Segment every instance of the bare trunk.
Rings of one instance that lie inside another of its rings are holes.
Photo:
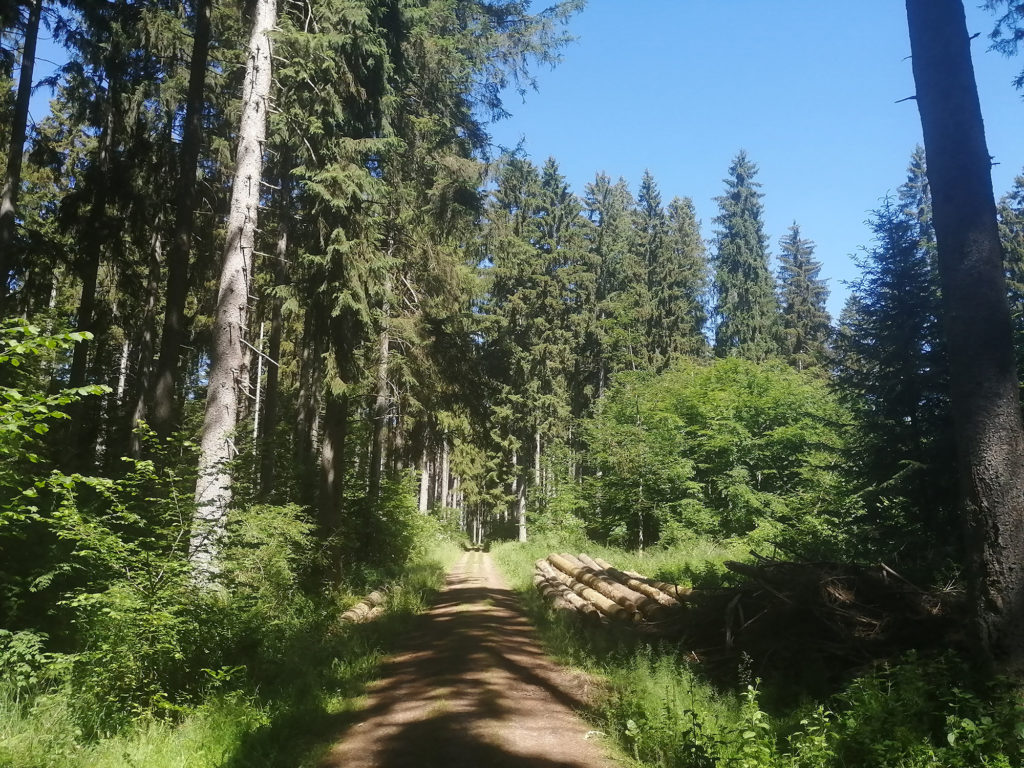
[[[442,439],[441,469],[437,500],[441,507],[447,507],[447,498],[450,481],[450,458],[447,434]]]
[[[518,539],[521,543],[527,541],[526,512],[526,482],[524,478],[520,476],[517,479],[516,508],[516,513],[518,528]]]
[[[344,495],[345,448],[348,429],[348,395],[330,395],[327,399],[323,439],[320,458],[320,488],[318,504],[320,530],[326,536],[332,535],[340,526]]]
[[[932,194],[944,317],[950,363],[952,404],[971,559],[969,570],[980,650],[990,659],[1013,670],[1024,667],[1024,436],[1012,336],[988,154],[971,56],[962,0],[906,0],[914,73],[927,157],[927,172]]]
[[[151,398],[150,421],[158,435],[165,436],[173,430],[177,420],[175,393],[182,347],[186,338],[185,312],[188,290],[188,272],[196,206],[197,166],[202,143],[203,127],[202,122],[205,82],[211,34],[212,0],[197,0],[193,43],[176,194],[175,225],[168,256],[167,287],[160,350]],[[233,205],[243,156],[241,143],[245,140],[240,133],[239,155],[232,200]],[[253,78],[261,74],[250,66],[247,70],[245,89],[254,88]],[[251,250],[245,255],[251,262]],[[269,96],[269,88],[262,98]],[[260,119],[266,119],[261,111]]]
[[[258,0],[255,7],[245,76],[236,163],[226,235],[226,241],[213,328],[208,390],[200,446],[199,471],[195,496],[196,507],[190,544],[190,558],[196,578],[200,583],[208,583],[218,572],[217,560],[231,498],[231,475],[227,465],[236,453],[232,440],[237,424],[238,402],[247,379],[243,341],[248,317],[250,280],[263,164],[263,149],[272,80],[269,34],[276,22],[275,0]]]
[[[429,507],[428,499],[430,479],[430,467],[427,448],[424,447],[421,458],[418,508],[421,513],[426,513]]]
[[[0,200],[0,309],[5,301],[9,287],[10,274],[14,267],[11,258],[15,236],[17,199],[21,183],[21,175],[29,107],[36,54],[36,48],[43,4],[43,0],[31,0],[22,49],[21,68],[8,148],[7,163]]]

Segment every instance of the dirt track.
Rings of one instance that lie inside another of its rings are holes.
[[[452,569],[445,588],[431,610],[421,616],[399,652],[384,665],[381,679],[371,686],[360,720],[325,757],[322,768],[441,768],[613,768],[616,764],[606,756],[601,736],[592,732],[574,712],[583,707],[589,692],[589,681],[557,666],[542,652],[532,629],[487,553],[466,553]]]

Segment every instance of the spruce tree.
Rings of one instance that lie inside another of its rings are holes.
[[[778,306],[768,262],[767,241],[763,228],[760,184],[754,181],[758,168],[741,149],[729,169],[725,194],[717,198],[720,211],[714,222],[721,228],[716,231],[714,265],[715,314],[717,322],[715,337],[715,354],[720,357],[736,356],[760,362],[778,353]]]
[[[667,207],[667,246],[654,266],[654,285],[655,321],[653,327],[653,336],[662,368],[681,356],[699,356],[705,354],[708,346],[703,331],[707,321],[706,298],[709,279],[709,272],[705,248],[692,200],[688,198],[674,198]]]
[[[782,352],[789,364],[800,370],[820,366],[825,362],[830,328],[830,318],[825,307],[829,293],[826,282],[819,277],[822,264],[814,259],[814,243],[801,237],[799,225],[794,221],[787,235],[780,240],[780,249],[778,278],[781,310]]]

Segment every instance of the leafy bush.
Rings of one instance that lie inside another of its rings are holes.
[[[588,532],[618,546],[682,542],[695,535],[726,537],[759,533],[762,540],[794,540],[806,549],[836,549],[850,532],[848,524],[858,511],[839,470],[849,417],[818,377],[793,370],[779,363],[756,364],[736,358],[711,362],[689,360],[658,376],[643,374],[621,374],[587,425],[588,459],[596,470],[585,489],[593,511],[587,516]]]

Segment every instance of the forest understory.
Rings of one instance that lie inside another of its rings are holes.
[[[583,0],[563,0],[543,9],[519,0],[17,0],[0,4],[0,742],[3,768],[317,766],[338,733],[357,721],[364,691],[430,603],[462,549],[490,549],[556,658],[599,682],[604,695],[584,713],[624,762],[650,767],[1024,766],[1024,424],[1019,393],[1024,361],[1024,174],[996,199],[973,65],[962,0],[906,0],[910,52],[923,140],[879,187],[843,312],[833,318],[811,220],[768,233],[758,163],[742,148],[731,158],[706,226],[692,197],[664,194],[651,169],[630,180],[601,173],[574,191],[556,160],[494,147],[488,130],[569,48]],[[550,569],[539,581],[589,617],[547,608],[533,585],[535,563],[582,553],[682,590],[688,599],[663,632],[592,620]],[[1024,38],[1020,3],[992,0],[990,45],[1011,56]],[[33,75],[39,42],[63,53],[51,78]],[[33,117],[32,96],[51,88],[49,111]],[[504,618],[524,628],[507,595]]]

